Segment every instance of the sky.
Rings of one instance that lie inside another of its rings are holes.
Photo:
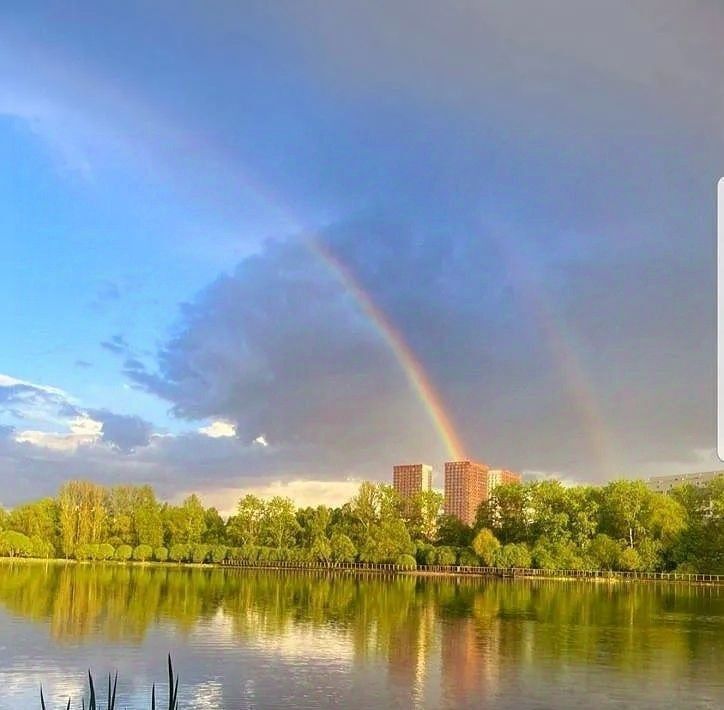
[[[724,9],[718,1],[683,4],[672,0],[621,2],[416,2],[212,2],[6,2],[0,10],[0,499],[6,505],[54,492],[66,478],[151,483],[166,500],[198,491],[206,502],[228,512],[241,492],[290,495],[300,504],[339,503],[364,479],[389,480],[395,462],[432,462],[439,487],[443,461],[461,456],[534,475],[581,483],[715,468],[715,329],[716,182],[724,172]]]

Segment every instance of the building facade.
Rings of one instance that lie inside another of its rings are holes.
[[[488,464],[466,460],[464,461],[453,461],[445,463],[444,499],[444,510],[446,514],[456,517],[467,525],[474,524],[479,504],[488,498]]]
[[[692,485],[698,487],[702,487],[711,481],[720,476],[724,475],[724,471],[710,471],[708,472],[701,472],[669,475],[663,476],[655,476],[648,479],[647,484],[651,490],[664,493],[668,492],[677,487],[687,485]]]
[[[488,495],[496,486],[514,483],[522,483],[522,477],[520,473],[505,469],[490,469],[488,472]]]
[[[402,464],[393,466],[393,487],[402,498],[407,499],[411,498],[418,492],[430,490],[432,485],[432,466],[424,464]]]

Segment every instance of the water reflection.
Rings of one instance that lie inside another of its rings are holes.
[[[7,564],[0,567],[0,628],[4,657],[0,707],[17,707],[10,698],[33,698],[40,678],[59,691],[76,687],[87,663],[119,668],[133,697],[141,698],[152,681],[162,677],[164,652],[173,651],[189,703],[204,708],[267,707],[288,704],[306,707],[481,707],[567,706],[595,699],[599,707],[622,702],[650,708],[670,701],[716,707],[724,702],[721,674],[724,597],[718,588],[616,583],[429,579],[405,576],[388,578],[167,567],[65,565]]]

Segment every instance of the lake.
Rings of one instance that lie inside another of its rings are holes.
[[[89,666],[97,677],[118,669],[120,707],[147,708],[153,681],[164,686],[168,651],[180,675],[180,708],[265,708],[284,707],[399,708],[724,707],[724,589],[659,583],[628,583],[358,576],[340,574],[109,565],[10,563],[0,565],[0,708],[39,708],[38,689],[41,680],[52,708],[62,707],[70,694],[79,701]]]

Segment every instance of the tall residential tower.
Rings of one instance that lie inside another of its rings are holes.
[[[482,502],[488,500],[490,493],[496,486],[521,481],[520,474],[504,469],[490,469],[487,464],[466,460],[445,463],[445,498],[444,507],[445,513],[456,517],[466,524],[471,526],[475,521],[478,508]]]
[[[393,466],[393,487],[403,499],[407,499],[412,498],[417,492],[430,490],[432,483],[432,466],[424,464],[405,464]]]
[[[488,486],[487,475],[489,468],[487,464],[467,460],[446,462],[444,469],[445,474],[444,491],[444,510],[446,514],[456,517],[466,524],[471,526],[474,522],[479,504],[488,497]]]

